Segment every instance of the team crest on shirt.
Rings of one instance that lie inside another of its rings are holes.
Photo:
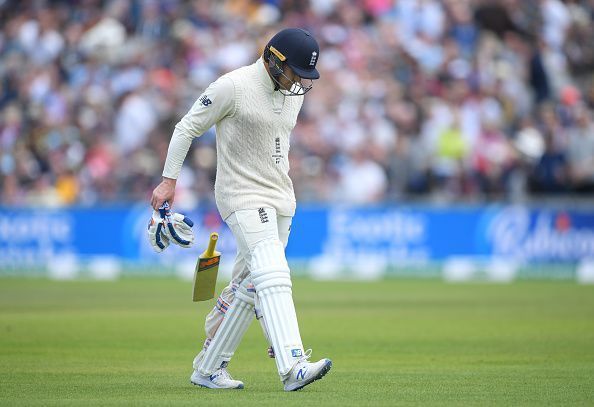
[[[271,156],[274,158],[275,162],[275,164],[280,164],[283,157],[281,147],[280,137],[276,137],[275,140],[275,153]]]
[[[212,102],[208,97],[207,95],[202,95],[199,99],[199,100],[203,105],[207,107],[212,104]]]
[[[261,223],[267,223],[269,222],[268,215],[266,212],[267,211],[263,208],[259,208],[258,211]]]

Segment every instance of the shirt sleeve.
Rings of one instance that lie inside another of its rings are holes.
[[[164,169],[162,176],[169,178],[177,179],[181,170],[182,165],[192,142],[195,137],[199,137],[214,125],[225,117],[233,114],[235,109],[235,92],[234,85],[231,79],[227,77],[221,77],[217,81],[213,82],[195,102],[190,110],[176,125],[170,142]]]

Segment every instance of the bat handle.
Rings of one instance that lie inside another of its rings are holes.
[[[218,238],[218,233],[214,232],[212,233],[211,233],[209,242],[208,247],[206,251],[206,256],[211,258],[214,254],[216,245]]]

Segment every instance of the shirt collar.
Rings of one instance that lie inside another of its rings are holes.
[[[264,61],[261,56],[256,63],[257,69],[257,74],[258,78],[265,88],[266,89],[272,92],[275,90],[275,85],[264,65]]]

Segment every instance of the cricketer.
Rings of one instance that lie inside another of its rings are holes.
[[[162,181],[153,191],[151,205],[156,212],[161,208],[161,218],[170,217],[170,227],[159,228],[159,211],[153,215],[155,226],[148,229],[151,242],[157,250],[170,241],[186,247],[193,238],[187,221],[179,214],[164,212],[163,204],[174,202],[175,185],[191,142],[215,125],[216,131],[217,168],[215,186],[215,197],[219,213],[233,233],[238,247],[231,282],[222,292],[205,322],[206,338],[202,350],[193,360],[192,384],[214,389],[240,389],[244,387],[241,381],[233,379],[226,368],[254,317],[259,320],[270,346],[269,353],[274,358],[285,391],[298,390],[324,376],[333,364],[329,358],[310,363],[311,350],[304,351],[292,295],[292,284],[285,252],[296,204],[292,181],[289,176],[289,139],[306,94],[320,75],[316,68],[319,56],[319,45],[311,33],[299,28],[290,28],[279,31],[266,45],[262,56],[254,63],[223,75],[209,86],[175,127],[169,146]]]

